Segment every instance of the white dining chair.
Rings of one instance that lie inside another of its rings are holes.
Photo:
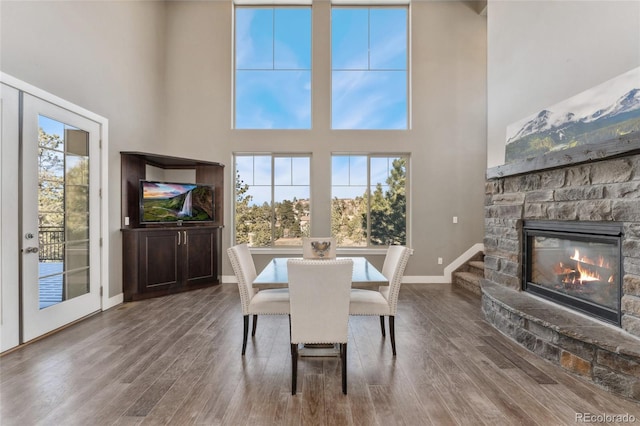
[[[385,332],[384,317],[388,316],[390,337],[393,356],[396,356],[395,331],[395,316],[397,312],[398,298],[404,272],[406,265],[413,250],[403,246],[389,246],[387,252],[383,266],[382,273],[389,281],[389,285],[384,286],[380,286],[378,290],[354,289],[351,290],[349,311],[350,315],[380,316],[380,321],[382,336],[386,337]]]
[[[303,259],[336,259],[336,239],[333,237],[302,237],[303,255]]]
[[[339,344],[342,372],[342,393],[347,394],[347,350],[350,288],[352,280],[353,260],[349,259],[321,260],[289,259],[287,263],[290,299],[291,352],[292,362],[292,395],[296,395],[297,380],[298,344]]]
[[[257,275],[254,262],[247,244],[245,243],[228,248],[227,252],[237,279],[240,296],[242,311],[244,319],[242,355],[245,355],[248,334],[249,320],[249,315],[253,315],[253,322],[252,337],[256,335],[257,319],[258,315],[289,315],[289,292],[287,288],[277,289],[269,289],[257,291],[254,290],[252,284]]]

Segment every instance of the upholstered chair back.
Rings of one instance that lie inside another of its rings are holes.
[[[254,295],[253,282],[257,275],[255,266],[248,245],[245,243],[228,248],[228,255],[238,282],[238,286],[241,300],[243,315],[249,315],[249,304]]]
[[[405,268],[410,256],[413,250],[404,246],[395,245],[391,245],[388,249],[381,273],[389,280],[389,285],[380,287],[379,290],[388,302],[390,311],[388,315],[396,315],[397,311],[397,305],[399,293]]]
[[[350,294],[353,266],[353,261],[348,259],[322,260],[288,259],[288,270],[291,324],[291,343],[347,343],[348,325]]]

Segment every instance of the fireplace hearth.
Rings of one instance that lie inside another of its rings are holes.
[[[620,326],[621,320],[621,238],[623,231],[621,224],[613,222],[535,221],[525,221],[523,228],[523,290],[604,321]]]

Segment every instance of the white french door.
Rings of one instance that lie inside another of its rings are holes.
[[[25,93],[23,97],[21,172],[21,207],[20,252],[22,295],[22,341],[26,342],[101,309],[100,281],[100,124],[61,107]]]

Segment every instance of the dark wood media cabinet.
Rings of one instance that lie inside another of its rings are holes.
[[[218,163],[135,152],[121,152],[122,178],[122,197],[121,208],[122,212],[123,264],[123,289],[125,301],[132,301],[200,288],[220,283],[221,248],[221,230],[223,226],[223,199],[224,165]],[[140,180],[147,178],[146,174],[147,166],[152,166],[164,170],[195,170],[195,181],[200,184],[214,184],[214,221],[205,223],[184,223],[181,227],[174,223],[162,224],[140,224],[139,195]]]

